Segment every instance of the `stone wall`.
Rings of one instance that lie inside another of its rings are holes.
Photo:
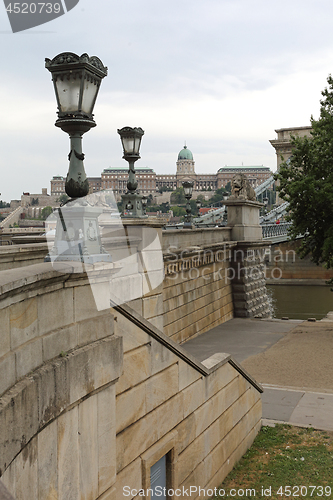
[[[0,313],[1,321],[0,356],[0,477],[16,500],[57,498],[61,499],[98,498],[115,482],[116,470],[115,457],[112,451],[115,446],[115,384],[122,370],[122,341],[113,334],[113,317],[108,310],[97,312],[87,275],[68,273],[54,271],[50,265],[42,264],[0,273]]]
[[[208,490],[218,486],[251,444],[261,425],[261,402],[259,394],[250,378],[246,379],[239,365],[233,364],[230,356],[218,353],[200,364],[184,350],[166,336],[154,329],[150,335],[116,311],[115,316],[115,333],[123,338],[124,352],[124,372],[116,385],[117,481],[108,499],[121,499],[125,488],[133,493],[128,498],[140,498],[138,490],[150,488],[150,467],[166,454],[168,469],[167,488],[183,488],[189,493],[190,486]],[[194,491],[190,498],[209,498],[212,494],[200,495]],[[149,327],[149,323],[141,318],[142,323]],[[180,498],[187,498],[186,493]]]
[[[216,244],[206,248],[199,248],[191,250],[174,251],[164,255],[165,269],[165,276],[163,284],[164,324],[164,333],[180,344],[192,337],[196,336],[228,320],[233,318],[234,312],[231,283],[229,279],[229,262],[227,256],[234,244],[229,242],[224,244]]]
[[[311,281],[320,280],[323,284],[324,280],[328,280],[333,277],[333,270],[317,265],[311,261],[310,256],[308,256],[301,260],[296,251],[301,246],[301,240],[291,242],[291,241],[271,245],[269,253],[267,253],[265,261],[266,269],[266,276],[268,283],[273,284],[285,283],[285,280],[292,281],[307,280]]]
[[[0,246],[0,271],[14,269],[19,267],[23,267],[35,264],[43,263],[44,259],[48,252],[48,248],[46,243],[33,243],[35,244],[15,245],[8,245]]]
[[[272,316],[266,288],[265,271],[265,252],[267,245],[266,243],[255,242],[251,244],[250,242],[238,242],[236,246],[231,250],[230,257],[230,263],[233,270],[231,276],[234,311],[235,317],[249,317],[264,318]]]
[[[150,466],[166,454],[168,466],[168,488],[196,486],[209,489],[218,485],[251,444],[261,425],[261,387],[227,354],[217,354],[200,364],[138,313],[126,306],[97,311],[86,275],[72,272],[71,266],[65,266],[56,273],[48,263],[0,273],[0,312],[2,328],[0,339],[0,478],[16,500],[56,498],[60,500],[117,500],[122,497],[125,486],[137,491],[150,486]],[[128,498],[137,496],[134,492]]]
[[[214,228],[194,228],[190,230],[178,229],[164,230],[162,234],[162,249],[164,254],[168,254],[175,251],[186,250],[190,250],[194,247],[204,248],[208,248],[212,245],[230,241],[231,239],[231,229],[226,227],[218,227]]]

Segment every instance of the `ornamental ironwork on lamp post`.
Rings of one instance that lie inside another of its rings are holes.
[[[65,191],[70,198],[74,199],[86,196],[89,191],[89,184],[85,172],[83,163],[84,155],[82,151],[82,135],[96,125],[93,116],[93,111],[101,81],[107,74],[107,69],[97,56],[90,57],[85,53],[80,56],[70,52],[64,52],[51,59],[45,59],[45,67],[51,72],[58,106],[58,118],[55,124],[70,136],[69,168],[65,184]]]
[[[129,164],[129,176],[127,184],[127,192],[122,196],[123,204],[125,208],[123,217],[138,218],[147,217],[144,205],[142,201],[143,197],[137,190],[138,184],[135,175],[135,170],[134,165],[137,160],[140,159],[139,151],[140,151],[141,140],[144,133],[143,129],[139,127],[131,128],[133,127],[123,127],[122,129],[118,129],[117,131],[121,138],[123,149],[123,157]]]
[[[186,207],[186,211],[187,213],[185,216],[184,229],[192,229],[192,215],[190,201],[192,194],[194,183],[193,181],[184,181],[182,184],[184,190],[184,194],[187,201]]]

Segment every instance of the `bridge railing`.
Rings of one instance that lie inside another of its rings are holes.
[[[262,225],[262,229],[263,239],[279,236],[283,236],[288,234],[288,231],[292,223],[290,222],[282,222],[278,224],[264,224]]]

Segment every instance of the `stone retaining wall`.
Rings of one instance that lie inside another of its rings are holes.
[[[216,354],[201,364],[138,313],[126,306],[121,306],[127,315],[116,310],[97,311],[87,277],[83,273],[71,274],[71,266],[64,266],[63,272],[55,272],[48,263],[0,273],[0,310],[2,329],[0,339],[0,477],[16,500],[46,499],[77,500],[84,498],[94,500],[117,500],[123,496],[125,485],[134,491],[128,498],[136,497],[140,489],[150,487],[150,467],[163,456],[167,456],[168,474],[168,488],[190,487],[213,488],[218,485],[251,444],[261,425],[261,387],[226,354]],[[199,498],[197,493],[190,498]]]
[[[236,317],[247,317],[266,318],[271,316],[271,310],[266,288],[265,273],[265,256],[266,244],[258,242],[238,242],[237,246],[232,249],[231,256],[231,265],[233,269],[231,282],[232,286],[234,310]]]
[[[309,256],[302,259],[298,256],[297,251],[301,244],[301,239],[293,242],[287,241],[287,242],[271,245],[270,252],[266,257],[265,261],[266,269],[266,277],[269,283],[277,283],[281,280],[328,280],[333,277],[333,270],[319,265],[319,266],[312,262]]]
[[[219,244],[210,247],[188,251],[183,250],[164,255],[165,269],[165,276],[163,284],[164,332],[171,338],[180,344],[191,338],[233,318],[234,311],[232,295],[232,287],[229,278],[229,268],[228,253],[233,244],[229,242],[223,245]]]

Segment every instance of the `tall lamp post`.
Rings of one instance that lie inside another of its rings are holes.
[[[191,181],[184,181],[182,184],[184,190],[184,194],[187,201],[186,207],[186,211],[187,213],[185,216],[184,229],[192,229],[192,216],[191,209],[190,200],[192,196],[193,187],[194,183]]]
[[[45,58],[45,67],[51,72],[58,106],[58,118],[55,125],[70,135],[69,168],[65,184],[65,191],[70,198],[74,199],[86,196],[89,191],[89,184],[85,172],[83,163],[84,155],[82,151],[82,135],[96,125],[93,116],[93,111],[101,81],[107,74],[107,69],[103,64],[100,59],[94,56],[90,57],[86,53],[79,56],[73,53],[67,52],[58,55],[51,60]]]
[[[98,216],[103,212],[101,208],[93,206],[82,198],[89,194],[89,184],[85,172],[83,163],[84,155],[82,151],[82,135],[96,125],[93,116],[93,109],[102,79],[107,75],[107,69],[98,57],[90,57],[86,54],[79,56],[73,53],[66,52],[58,55],[51,60],[45,58],[45,65],[52,75],[58,108],[58,118],[54,124],[68,134],[70,138],[69,168],[65,184],[65,190],[70,199],[64,207],[58,209],[58,220],[53,248],[45,259],[47,261],[78,261],[89,263],[111,260],[111,256],[105,252],[102,246],[98,223]]]
[[[135,171],[134,164],[140,157],[139,153],[140,149],[141,141],[144,132],[142,128],[123,127],[122,129],[118,129],[117,131],[121,138],[123,149],[123,157],[129,164],[129,178],[127,184],[127,192],[122,197],[124,208],[125,206],[123,217],[138,218],[147,217],[145,209],[145,202],[142,201],[143,197],[137,190],[138,184],[135,175]]]
[[[263,216],[265,216],[267,212],[268,201],[269,201],[268,197],[264,197],[266,198],[263,198],[264,207],[263,208]]]
[[[202,202],[200,200],[196,200],[196,204],[198,212],[198,217],[200,217],[200,209],[202,206]]]

